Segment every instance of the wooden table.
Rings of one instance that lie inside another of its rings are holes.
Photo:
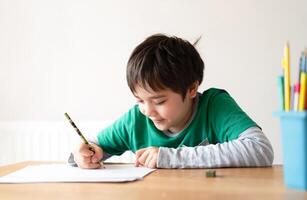
[[[43,200],[60,199],[71,200],[88,199],[86,200],[117,199],[123,200],[130,199],[165,199],[169,200],[174,199],[233,199],[293,199],[298,200],[303,199],[307,200],[307,192],[288,189],[284,186],[283,179],[283,171],[282,166],[274,166],[271,168],[226,168],[216,169],[217,178],[207,178],[205,175],[206,169],[159,169],[147,176],[142,180],[125,183],[47,183],[25,184],[0,184],[0,200],[31,200],[36,199]],[[0,176],[4,175],[31,164],[38,164],[43,162],[24,162],[11,165],[0,167]]]

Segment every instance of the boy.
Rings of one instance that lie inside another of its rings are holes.
[[[149,37],[135,48],[130,57],[127,66],[127,82],[138,103],[113,124],[100,132],[91,146],[96,150],[91,152],[88,145],[82,144],[75,150],[72,159],[80,168],[100,168],[100,160],[104,160],[113,155],[119,155],[128,150],[136,153],[135,165],[153,168],[202,168],[271,166],[273,159],[273,151],[270,143],[257,124],[245,114],[225,90],[212,88],[202,93],[197,93],[198,87],[202,83],[204,64],[198,52],[189,42],[179,38],[157,34]]]

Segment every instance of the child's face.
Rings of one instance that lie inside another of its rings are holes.
[[[196,95],[197,91],[188,91],[184,100],[183,100],[181,95],[172,91],[168,89],[159,91],[146,90],[137,86],[135,94],[140,110],[143,114],[152,120],[157,129],[163,131],[167,130],[174,133],[179,132],[183,129],[189,120],[192,114],[192,105],[193,99]]]

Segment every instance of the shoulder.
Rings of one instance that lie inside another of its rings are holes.
[[[207,117],[209,122],[213,128],[217,138],[220,142],[228,141],[238,137],[238,135],[248,128],[254,126],[258,126],[240,107],[236,102],[230,95],[226,90],[214,88],[210,88],[202,93],[200,99],[201,105],[201,109],[207,111]]]
[[[233,101],[233,100],[227,91],[223,89],[215,88],[211,88],[204,91],[204,92],[200,94],[200,103],[202,104],[206,104],[206,105],[210,104],[211,105],[215,103],[217,101],[221,101],[218,103],[225,102],[225,103],[229,100]]]
[[[126,124],[133,124],[137,121],[145,120],[145,116],[140,112],[139,107],[138,105],[135,105],[131,108],[119,118],[116,122],[120,122]]]
[[[109,135],[117,135],[122,137],[123,138],[129,137],[134,131],[138,124],[143,123],[147,120],[145,118],[144,116],[140,111],[137,104],[123,114],[107,127],[103,129],[100,133],[100,135],[108,136]]]
[[[206,107],[206,108],[210,113],[215,114],[223,114],[227,113],[229,114],[235,112],[243,112],[239,105],[237,103],[226,90],[222,89],[215,88],[211,88],[207,90],[206,90],[201,94],[200,95],[200,104],[202,107]]]
[[[202,93],[202,95],[209,96],[215,95],[223,93],[227,93],[228,94],[226,90],[218,88],[210,88],[206,90]]]

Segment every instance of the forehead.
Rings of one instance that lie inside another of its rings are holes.
[[[167,97],[172,96],[178,94],[169,89],[166,89],[155,91],[150,88],[146,88],[146,89],[142,87],[137,86],[135,89],[135,91],[134,95],[136,98],[147,99],[153,99]]]

